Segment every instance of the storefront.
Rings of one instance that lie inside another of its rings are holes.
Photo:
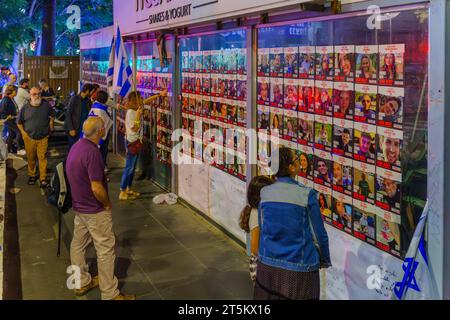
[[[446,222],[443,212],[447,205],[444,201],[444,85],[444,53],[442,30],[449,5],[445,0],[426,2],[405,1],[385,2],[381,1],[343,2],[341,14],[332,14],[330,8],[320,11],[317,6],[300,6],[304,1],[139,1],[133,2],[117,0],[114,4],[115,22],[121,28],[136,76],[137,89],[147,96],[168,87],[170,96],[146,107],[145,119],[152,178],[162,186],[177,193],[182,199],[243,242],[246,236],[238,227],[239,214],[246,202],[246,185],[255,174],[271,174],[270,157],[274,145],[284,145],[298,152],[302,168],[297,180],[318,191],[322,214],[327,226],[334,267],[323,273],[323,299],[387,299],[402,273],[402,261],[427,200],[430,207],[427,240],[431,268],[440,297],[448,297],[444,272],[446,263],[444,230]],[[177,164],[171,162],[171,152],[180,152],[189,163]],[[165,40],[165,51],[161,43],[161,33]]]

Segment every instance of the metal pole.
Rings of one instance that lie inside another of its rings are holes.
[[[450,254],[448,250],[450,246],[450,218],[443,213],[450,211],[450,199],[448,195],[450,191],[450,168],[446,164],[450,162],[450,127],[445,124],[450,124],[450,112],[445,107],[446,102],[450,101],[450,90],[445,90],[450,84],[450,58],[447,53],[450,48],[450,18],[450,0],[431,0],[429,16],[429,46],[430,50],[429,57],[429,103],[428,132],[429,136],[428,143],[428,188],[429,214],[427,230],[428,239],[427,243],[428,249],[430,270],[436,282],[440,299],[450,299],[450,275],[448,271],[450,266]]]

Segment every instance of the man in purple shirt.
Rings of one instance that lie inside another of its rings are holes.
[[[72,265],[79,267],[81,272],[80,287],[74,291],[77,296],[81,296],[99,285],[103,300],[135,300],[135,295],[124,295],[118,291],[118,279],[114,276],[115,252],[115,236],[112,229],[112,214],[105,173],[104,162],[98,146],[101,139],[105,134],[104,121],[99,117],[90,117],[83,125],[84,138],[79,140],[71,149],[67,158],[66,167],[67,176],[71,189],[73,208],[75,212],[74,233],[70,251]],[[98,277],[92,277],[89,273],[85,258],[86,248],[93,241],[97,253]]]

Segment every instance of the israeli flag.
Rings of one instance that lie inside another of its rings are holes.
[[[121,34],[119,26],[117,28],[117,32],[115,40],[115,51],[114,76],[113,80],[114,86],[114,91],[122,97],[126,97],[131,91],[133,87],[133,78],[132,69],[129,64],[126,52]]]
[[[108,88],[113,87],[114,79],[114,64],[115,58],[114,60],[115,52],[115,42],[113,37],[111,44],[109,59],[109,62],[107,74],[107,84]]]
[[[395,283],[392,299],[397,300],[418,300],[437,299],[439,298],[437,292],[435,282],[430,271],[428,259],[424,237],[424,233],[429,207],[427,202],[421,217],[416,228],[415,232],[405,258],[402,268],[404,272],[401,281]]]

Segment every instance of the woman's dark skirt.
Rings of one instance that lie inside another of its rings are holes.
[[[320,279],[319,270],[310,272],[297,272],[269,266],[259,262],[258,264],[256,281],[254,293],[254,300],[320,300]]]

